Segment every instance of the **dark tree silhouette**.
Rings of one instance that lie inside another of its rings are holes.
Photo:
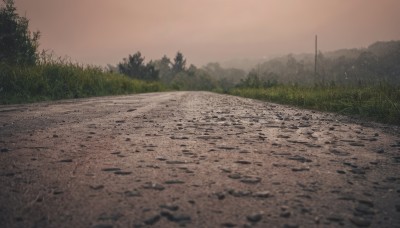
[[[139,78],[141,74],[142,75],[143,75],[144,67],[143,63],[144,61],[144,57],[142,57],[140,52],[138,52],[132,55],[129,55],[129,57],[123,59],[123,62],[118,64],[118,68],[120,72],[131,77],[135,77]]]
[[[143,57],[142,56],[140,52],[131,55],[130,54],[128,58],[124,58],[122,62],[118,64],[118,68],[121,73],[126,75],[132,78],[151,81],[158,80],[159,71],[156,69],[152,61],[150,62],[146,65],[144,63],[145,58]]]
[[[19,16],[16,11],[13,0],[3,0],[3,4],[0,8],[0,62],[4,62],[8,64],[14,65],[19,64],[24,64],[33,65],[37,63],[38,58],[38,54],[37,52],[39,44],[38,42],[40,35],[39,31],[33,33],[29,31],[29,21],[27,18]]]
[[[184,57],[182,53],[178,51],[175,58],[174,57],[174,62],[172,66],[172,71],[176,74],[182,72],[186,70],[186,59],[184,59]]]

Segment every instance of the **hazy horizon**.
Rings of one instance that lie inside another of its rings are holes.
[[[375,1],[371,0],[330,1],[304,0],[283,1],[279,0],[205,0],[201,1],[189,0],[153,0],[145,1],[117,0],[113,1],[101,0],[15,0],[18,12],[30,19],[30,30],[41,30],[40,49],[50,49],[60,56],[68,56],[73,60],[86,64],[104,65],[117,63],[130,54],[140,51],[148,60],[161,58],[165,54],[172,59],[177,51],[181,51],[190,63],[200,66],[209,62],[222,61],[234,59],[255,59],[293,53],[312,53],[314,49],[314,36],[318,35],[320,51],[329,51],[345,48],[358,48],[365,47],[377,41],[400,40],[400,31],[397,24],[400,19],[400,1],[394,0]]]

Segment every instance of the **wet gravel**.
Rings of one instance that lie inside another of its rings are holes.
[[[400,227],[400,137],[398,127],[360,121],[333,114],[305,110],[247,99],[204,92],[169,92],[125,96],[94,98],[24,105],[0,106],[0,227],[94,227],[99,228],[122,227],[338,227]]]

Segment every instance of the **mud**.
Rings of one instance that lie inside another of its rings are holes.
[[[24,105],[0,106],[0,227],[93,227],[98,228],[121,227],[367,227],[400,227],[400,140],[398,128],[384,125],[353,120],[339,115],[310,111],[236,97],[203,92],[172,92],[127,96],[95,98]]]

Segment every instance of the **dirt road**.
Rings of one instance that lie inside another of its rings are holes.
[[[97,228],[122,227],[330,227],[344,226],[400,227],[400,144],[399,131],[394,127],[369,123],[355,123],[347,118],[331,114],[315,112],[235,97],[203,92],[170,92],[118,97],[97,98],[25,105],[0,106],[0,227],[93,227]]]

